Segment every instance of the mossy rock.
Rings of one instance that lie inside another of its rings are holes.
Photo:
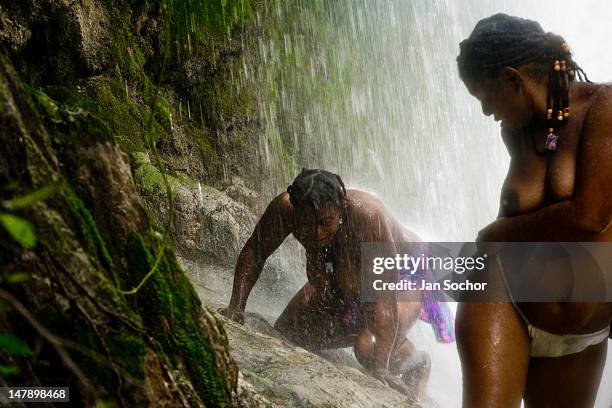
[[[128,165],[109,132],[99,131],[99,125],[107,123],[85,110],[76,110],[30,87],[27,93],[7,60],[0,55],[0,93],[5,107],[0,113],[0,181],[3,185],[9,176],[15,188],[0,197],[4,199],[34,191],[50,184],[62,186],[52,197],[20,213],[34,226],[38,239],[38,247],[25,250],[0,234],[3,250],[0,265],[3,271],[27,270],[31,277],[27,282],[4,288],[55,336],[75,338],[79,345],[60,355],[12,306],[0,321],[0,331],[32,344],[41,343],[41,349],[36,359],[23,358],[19,361],[20,373],[2,379],[8,385],[61,383],[70,387],[72,402],[91,407],[101,401],[115,401],[122,406],[181,405],[228,406],[236,382],[237,368],[228,353],[225,332],[214,316],[202,309],[199,300],[176,259],[170,241],[162,241],[137,200],[134,185]],[[180,370],[195,392],[196,399],[188,401],[185,393],[169,374],[169,370]],[[137,293],[129,294],[128,290],[150,274],[150,278]],[[121,244],[122,237],[130,237],[134,245]]]

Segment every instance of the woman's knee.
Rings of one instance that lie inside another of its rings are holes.
[[[374,366],[375,358],[375,337],[370,330],[362,330],[356,338],[354,342],[354,352],[355,356],[361,365],[366,368],[370,368]]]

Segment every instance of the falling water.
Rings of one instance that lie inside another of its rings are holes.
[[[465,1],[443,0],[343,0],[324,2],[267,0],[267,8],[256,16],[266,35],[257,39],[243,65],[242,81],[256,85],[260,119],[266,133],[259,147],[259,160],[267,165],[271,175],[267,193],[270,197],[283,189],[297,173],[298,166],[325,168],[340,174],[349,186],[360,187],[376,193],[399,219],[427,241],[473,241],[478,230],[496,217],[500,187],[509,162],[497,124],[482,114],[479,103],[469,95],[458,77],[455,60],[459,42],[466,37],[479,19],[498,12],[504,12],[538,20],[546,30],[562,34],[574,51],[575,57],[593,81],[609,81],[611,76],[607,71],[612,64],[612,54],[598,39],[607,38],[612,9],[605,0],[574,2],[515,0],[469,0]],[[419,345],[432,353],[434,368],[429,391],[443,407],[459,407],[460,381],[459,362],[454,347],[434,345],[431,334],[418,326],[414,334]],[[597,407],[609,407],[612,402],[612,361],[608,361],[598,399]],[[295,287],[305,278],[298,270],[295,274]]]
[[[203,195],[202,190],[201,183],[202,182],[198,181],[198,192],[199,204],[200,208],[203,208],[204,206],[203,199]]]

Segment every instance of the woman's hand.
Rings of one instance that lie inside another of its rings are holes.
[[[373,376],[384,384],[409,397],[410,401],[417,401],[418,399],[416,390],[413,390],[408,387],[399,376],[392,375],[387,369],[373,369],[371,372]]]

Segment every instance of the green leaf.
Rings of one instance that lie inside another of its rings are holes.
[[[24,272],[17,272],[8,275],[2,278],[0,278],[0,281],[3,281],[9,283],[19,283],[29,279],[29,274],[28,274]]]
[[[16,356],[28,356],[32,353],[27,344],[26,344],[20,340],[8,335],[0,335],[0,348],[4,349],[9,355]]]
[[[48,185],[37,190],[29,193],[21,197],[17,197],[13,199],[4,202],[4,206],[8,209],[13,210],[21,209],[30,207],[38,202],[46,199],[55,193],[57,189],[57,185]]]
[[[33,248],[36,244],[36,235],[31,224],[22,218],[10,214],[2,213],[0,216],[0,222],[15,241],[19,242],[24,248]]]
[[[13,366],[5,366],[0,364],[0,375],[5,376],[6,376],[18,373],[19,371],[17,367]]]

